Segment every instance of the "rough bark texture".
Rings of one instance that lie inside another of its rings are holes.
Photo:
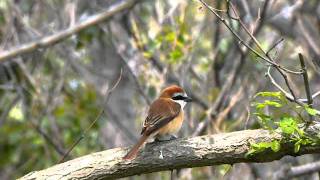
[[[294,153],[292,144],[283,144],[280,151],[276,153],[270,150],[255,155],[250,158],[246,158],[246,154],[250,148],[250,143],[265,142],[283,138],[277,133],[270,134],[268,130],[248,130],[189,138],[185,138],[164,142],[147,144],[143,150],[141,150],[137,158],[131,161],[121,160],[128,150],[128,148],[117,148],[91,154],[60,164],[54,166],[44,170],[32,172],[20,179],[44,179],[48,178],[53,179],[107,179],[118,178],[147,173],[166,170],[204,166],[223,164],[232,164],[242,162],[267,162],[280,159],[282,157],[288,155],[297,156],[302,154],[315,153],[320,151],[320,146],[311,146],[301,147],[300,153]]]

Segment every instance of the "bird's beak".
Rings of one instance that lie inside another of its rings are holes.
[[[191,98],[187,96],[183,97],[185,98],[184,101],[187,102],[192,102],[192,98]]]

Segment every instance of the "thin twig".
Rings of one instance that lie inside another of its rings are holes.
[[[268,53],[269,49],[267,52],[263,49],[261,45],[254,35],[250,31],[243,22],[235,9],[233,5],[229,0],[228,2],[228,7],[230,3],[230,5],[233,12],[236,16],[236,17],[232,19],[239,21],[237,22],[239,22],[241,26],[246,32],[254,42],[255,44],[259,49],[259,50],[263,52],[263,53],[269,61],[273,62],[274,67],[281,73],[280,71],[282,70],[289,73],[296,74],[301,74],[301,72],[297,72],[284,68],[278,64],[272,59]]]
[[[306,41],[314,52],[318,55],[320,54],[320,49],[316,42],[318,41],[314,41],[318,38],[313,38],[313,35],[309,33],[311,32],[305,27],[307,25],[304,25],[305,20],[301,18],[304,18],[300,15],[298,15],[297,22],[298,28],[300,28],[301,33],[303,37],[304,37]]]
[[[264,50],[261,45],[255,37],[248,29],[245,25],[240,18],[240,17],[235,9],[233,5],[230,1],[228,1],[234,14],[236,15],[236,19],[247,33],[253,40],[258,48],[264,53],[268,60],[275,63],[275,62],[271,57],[269,54],[270,50],[272,50],[277,44],[281,42],[281,40],[273,46],[267,52],[265,51]],[[276,68],[276,69],[281,75],[285,81],[286,84],[295,102],[298,102],[297,98],[288,80],[287,74],[284,72],[296,74],[301,74],[301,72],[295,72],[295,73],[287,71],[280,66],[280,65],[277,66],[273,64],[271,65]]]
[[[312,95],[312,99],[314,99],[320,95],[320,91],[318,91]],[[298,99],[302,102],[307,103],[308,101],[308,99]]]
[[[49,144],[50,145],[55,149],[58,154],[62,155],[66,154],[65,153],[64,149],[63,149],[58,145],[53,140],[39,125],[34,122],[32,121],[34,120],[30,120],[31,127],[35,129]],[[68,156],[67,154],[66,156]]]
[[[304,81],[305,89],[308,102],[307,101],[309,108],[311,108],[313,107],[313,101],[310,90],[309,81],[307,72],[304,59],[303,55],[300,53],[298,53],[301,66],[302,74]],[[309,119],[311,123],[313,120],[313,116],[309,114]]]
[[[129,72],[130,73],[132,78],[135,83],[137,89],[145,100],[148,105],[152,104],[151,103],[151,101],[147,95],[145,94],[144,89],[144,87],[143,89],[137,77],[134,73],[126,60],[124,58],[126,57],[122,57],[124,56],[120,54],[122,53],[117,53],[121,56],[120,58],[121,60],[127,68]]]
[[[284,41],[284,38],[280,38],[275,44],[274,42],[274,45],[270,47],[268,51],[266,53],[268,56],[270,52],[277,46]]]
[[[266,1],[264,5],[262,13],[261,12],[262,16],[260,18],[260,23],[258,24],[256,30],[255,28],[252,34],[254,35],[257,35],[261,29],[266,13],[267,8],[268,6],[268,2],[270,1]],[[214,119],[215,115],[215,111],[212,111],[213,108],[211,108],[211,119],[208,119],[208,120],[204,122],[206,123],[210,121],[209,120],[213,121],[212,120]],[[247,48],[245,51],[241,51],[242,53],[242,57],[241,57],[242,59],[246,57],[249,51]],[[203,126],[203,131],[205,126],[206,127],[209,124],[207,124],[202,123],[198,125],[200,126],[198,127]],[[248,45],[251,46],[251,44],[254,42],[250,40],[249,39]],[[236,39],[235,35],[234,38]],[[227,84],[226,82],[224,85]],[[223,92],[222,90],[221,93]],[[219,19],[218,17],[217,19]],[[243,62],[245,62],[244,60]],[[213,105],[212,107],[214,107]]]
[[[316,161],[318,162],[314,162],[298,166],[291,167],[285,166],[278,171],[274,173],[275,179],[289,179],[300,176],[313,173],[313,172],[317,172],[320,171],[320,161]]]
[[[228,2],[228,7],[230,3],[230,5],[233,12],[236,16],[237,17],[233,18],[239,22],[241,26],[246,32],[254,42],[256,46],[260,49],[270,62],[273,62],[273,64],[272,64],[281,75],[284,79],[287,86],[290,92],[294,99],[295,101],[297,98],[288,80],[287,75],[282,71],[289,72],[285,70],[281,68],[281,67],[279,64],[275,65],[276,64],[275,62],[268,53],[264,50],[259,42],[256,38],[249,30],[240,18],[240,17],[235,9],[233,5],[229,0]],[[301,72],[297,72],[300,74],[301,74]]]
[[[312,95],[312,99],[315,99],[319,94],[320,96],[320,91],[317,92]]]
[[[271,66],[269,66],[267,71],[266,76],[270,79],[271,83],[285,95],[288,100],[296,103],[300,105],[300,106],[304,106],[304,104],[303,103],[298,100],[300,99],[296,99],[291,95],[293,94],[291,94],[285,90],[275,81],[270,72],[271,68]]]
[[[60,163],[64,162],[64,161],[70,153],[79,142],[83,139],[84,139],[84,138],[86,134],[93,126],[100,117],[104,112],[104,110],[102,109],[94,120],[88,127],[81,135],[72,145],[68,150],[63,156],[58,163]]]
[[[68,150],[63,156],[58,163],[62,163],[74,148],[85,136],[104,112],[104,109],[101,109],[96,118],[91,123],[83,132],[80,137],[76,140]],[[106,94],[106,98],[104,102],[102,103],[105,104],[107,102],[110,96],[110,95],[118,85],[120,82],[122,78],[122,74],[123,72],[121,68],[119,77],[116,82],[111,89],[108,90]]]
[[[80,22],[73,26],[66,29],[60,31],[54,34],[47,36],[44,37],[38,40],[28,43],[20,45],[20,46],[9,49],[10,50],[0,52],[0,62],[14,57],[34,51],[40,48],[44,48],[50,46],[68,38],[70,36],[81,31],[82,30],[89,27],[101,22],[117,13],[122,11],[131,7],[135,4],[136,0],[122,0],[106,9],[104,12],[90,16],[84,21]]]
[[[124,55],[125,52],[124,51],[125,48],[118,47],[113,37],[111,37],[111,42],[115,49],[117,49],[117,53],[120,57],[120,58],[124,65],[128,70],[131,75],[132,79],[134,82],[138,91],[140,94],[145,100],[148,105],[152,104],[151,103],[151,101],[149,97],[145,94],[144,89],[141,85],[137,77],[134,73],[132,69],[129,65],[127,61],[128,57],[127,59]],[[102,26],[101,28],[105,33],[106,31]],[[109,26],[108,28],[110,29]]]
[[[286,84],[286,85],[288,88],[291,94],[295,101],[297,101],[297,98],[290,84],[287,76],[281,69],[277,68],[276,68],[278,71],[282,76]]]
[[[225,91],[228,86],[229,86],[228,79],[226,83],[225,82],[219,94],[219,95],[215,101],[215,102],[207,112],[209,112],[209,117],[204,121],[198,124],[198,125],[195,129],[193,136],[201,134],[209,124],[210,122],[214,120],[218,112],[217,112],[219,107],[218,105],[220,104],[223,96],[225,96]],[[253,33],[253,35],[256,35],[261,29],[262,23],[264,19],[266,12],[268,4],[268,1],[266,1],[263,8],[261,19],[261,21]],[[241,61],[237,71],[229,73],[231,74],[229,75],[233,77],[235,72],[239,72],[240,67],[242,66],[244,61],[243,58],[246,57],[247,53],[249,52],[248,49],[246,51],[242,53],[242,56],[240,60]],[[249,47],[253,41],[249,41],[248,44]],[[227,26],[229,25],[227,24],[223,23]],[[220,19],[221,22],[221,18],[216,18],[219,19]],[[231,26],[230,29],[232,30]],[[233,37],[237,38],[236,36]]]
[[[242,67],[243,63],[242,57],[240,57],[234,64],[231,72],[230,73],[228,78],[221,89],[221,90],[218,97],[217,97],[215,101],[211,107],[208,111],[210,112],[210,116],[204,121],[198,124],[198,125],[192,135],[192,136],[196,136],[201,134],[206,128],[212,120],[213,119],[217,116],[218,110],[223,99],[232,85],[232,84],[237,76],[236,75],[240,68]]]
[[[228,106],[222,111],[218,114],[216,119],[215,120],[215,130],[218,132],[222,131],[221,130],[221,126],[224,120],[233,107],[241,100],[243,96],[243,92],[244,86],[241,86],[238,90],[231,98]],[[245,82],[244,84],[246,84]]]
[[[113,112],[109,106],[108,105],[105,107],[105,111],[107,115],[107,116],[110,120],[111,121],[120,129],[122,133],[126,135],[128,139],[130,139],[131,142],[137,142],[138,140],[137,135],[132,132],[130,128],[131,127],[127,127],[123,124],[126,122],[120,120]]]
[[[270,74],[271,66],[269,66],[267,71],[266,75],[270,80],[273,85],[277,88],[284,94],[285,94],[286,98],[290,100],[291,101],[295,100],[294,99],[292,95],[281,87],[274,79],[271,74],[271,72]]]
[[[301,64],[303,79],[304,77],[305,88],[308,101],[308,105],[312,108],[313,101],[310,90],[309,81],[307,72],[304,59],[303,55],[300,52],[299,54],[299,59]]]
[[[242,28],[243,26],[243,28],[252,39],[256,45],[260,50],[261,52],[262,50],[263,54],[267,54],[266,53],[263,49],[259,42],[258,41],[254,35],[253,37],[253,35],[243,22],[240,17],[236,10],[235,9],[233,5],[230,1],[227,1],[227,5],[229,8],[229,4],[233,12],[236,16],[235,18],[231,18],[239,22],[241,26]]]
[[[242,44],[257,56],[263,60],[267,62],[275,67],[276,67],[290,73],[295,74],[301,74],[301,72],[296,72],[283,67],[276,63],[277,62],[272,61],[268,58],[258,52],[246,43],[244,41],[240,36],[240,35],[235,32],[228,24],[225,19],[218,14],[214,9],[205,2],[202,0],[198,0],[206,7],[222,22],[229,30],[229,31],[240,41],[238,42]]]

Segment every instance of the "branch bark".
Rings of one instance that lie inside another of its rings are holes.
[[[128,147],[124,148],[117,148],[91,154],[60,164],[56,165],[44,170],[32,172],[21,178],[21,180],[42,179],[50,178],[55,179],[105,179],[120,178],[135,175],[160,171],[176,169],[216,165],[223,164],[232,164],[242,162],[268,162],[279,159],[287,155],[298,156],[303,154],[320,153],[320,146],[303,146],[298,153],[294,153],[293,143],[282,144],[280,151],[276,152],[269,150],[253,155],[249,158],[245,156],[250,148],[250,143],[267,142],[283,138],[280,134],[272,133],[266,130],[257,129],[259,130],[248,130],[226,133],[212,135],[200,136],[192,138],[183,138],[171,141],[147,144],[137,157],[137,158],[130,161],[121,159],[128,152]],[[317,124],[309,127],[315,131],[319,131],[313,133],[318,134],[320,131],[320,125]]]
[[[81,22],[80,22],[73,26],[67,29],[62,30],[54,34],[47,36],[35,41],[12,48],[12,49],[0,52],[0,62],[23,54],[29,53],[36,50],[40,48],[44,48],[55,44],[59,42],[64,40],[74,34],[75,34],[84,29],[97,24],[118,13],[133,6],[137,0],[123,0],[111,6],[103,12],[92,16]]]

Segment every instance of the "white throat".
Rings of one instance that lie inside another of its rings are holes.
[[[174,101],[179,104],[180,104],[181,108],[182,109],[183,109],[187,102],[186,102],[182,100],[172,100]]]

